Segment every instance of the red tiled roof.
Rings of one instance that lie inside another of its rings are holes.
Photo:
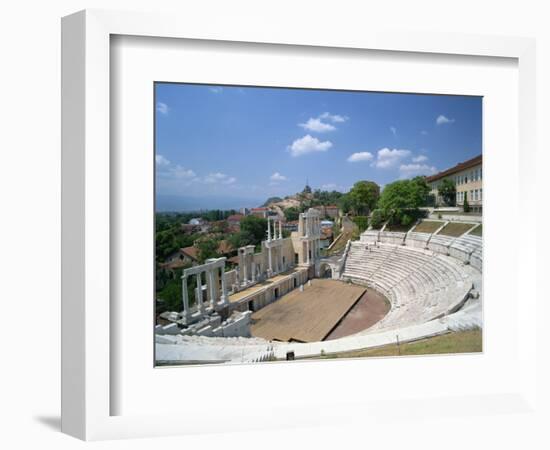
[[[438,173],[434,175],[426,177],[426,181],[429,182],[435,181],[457,172],[464,170],[482,163],[482,155],[479,155],[474,158],[460,163],[444,171]]]
[[[222,240],[219,242],[218,249],[218,253],[223,254],[229,253],[229,252],[233,251],[234,248],[233,247],[227,240]]]
[[[181,248],[180,251],[189,257],[193,259],[198,260],[198,257],[199,249],[193,246],[191,246],[189,247]]]
[[[266,207],[259,207],[257,208],[251,208],[251,211],[265,211],[269,209]]]
[[[240,222],[245,216],[241,214],[232,214],[234,215],[230,215],[227,219],[227,221],[238,221]]]

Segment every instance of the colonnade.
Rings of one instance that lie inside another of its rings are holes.
[[[214,309],[218,306],[225,306],[228,302],[227,289],[225,277],[225,265],[226,257],[223,258],[209,259],[202,265],[192,267],[184,270],[182,277],[182,290],[183,308],[182,315],[184,322],[188,323],[192,318],[193,314],[189,306],[188,289],[188,277],[195,276],[196,278],[195,298],[198,318],[202,317],[205,313],[207,307]],[[204,291],[206,291],[206,303],[204,297]],[[205,284],[203,284],[203,273],[205,278]]]

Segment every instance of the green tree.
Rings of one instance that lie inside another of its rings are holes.
[[[430,189],[423,177],[416,177],[409,180],[400,180],[386,185],[379,199],[378,205],[383,211],[385,217],[393,224],[405,222],[410,222],[411,219],[402,217],[406,214],[412,217],[412,220],[421,216],[422,214],[419,208],[425,205]]]
[[[383,210],[379,209],[374,209],[371,215],[371,219],[370,219],[372,227],[375,229],[380,229],[382,226],[385,220],[385,218]]]
[[[342,211],[345,214],[349,213],[352,209],[352,201],[350,197],[348,192],[348,194],[344,194],[338,201],[337,203],[339,207]]]
[[[368,217],[366,216],[355,216],[354,218],[353,216],[353,221],[357,226],[360,232],[361,232],[365,231],[368,227]]]
[[[286,209],[285,208],[284,213],[285,217],[287,221],[294,221],[298,220],[300,212],[298,208],[294,207],[290,207]]]
[[[469,205],[467,192],[465,192],[464,197],[463,209],[465,213],[471,212],[470,211],[470,205]]]
[[[214,239],[204,239],[197,242],[197,246],[199,250],[199,260],[202,262],[210,258],[214,258],[218,256],[218,248],[219,244],[218,240]]]
[[[352,209],[354,210],[357,215],[364,214],[368,214],[375,207],[380,195],[380,187],[375,182],[369,181],[357,181],[348,194],[350,199]]]
[[[444,179],[439,186],[438,190],[444,201],[447,206],[456,206],[456,188],[455,184],[452,180],[448,179]]]
[[[266,238],[267,223],[267,219],[261,218],[253,215],[249,215],[244,218],[241,222],[240,226],[241,232],[246,233],[251,236],[254,241],[249,244],[256,245]]]

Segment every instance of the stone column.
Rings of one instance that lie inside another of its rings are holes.
[[[186,276],[182,276],[182,291],[183,307],[182,316],[185,322],[187,323],[187,322],[191,316],[189,306],[189,301],[187,287],[187,278]]]
[[[272,276],[273,272],[272,259],[272,249],[270,245],[268,248],[268,277]]]
[[[271,231],[270,220],[268,217],[267,222],[267,227],[268,241],[271,241]]]
[[[283,236],[282,231],[282,222],[283,221],[279,220],[279,237],[281,240]]]
[[[196,274],[197,287],[196,288],[196,297],[198,310],[202,316],[203,313],[204,315],[204,307],[202,295],[202,272],[200,272]]]
[[[248,260],[248,256],[245,252],[243,260],[244,261],[243,268],[243,283],[244,285],[248,284],[247,267]]]
[[[308,265],[310,262],[310,242],[308,239],[306,242],[306,261]]]
[[[207,282],[208,286],[208,289],[210,293],[210,304],[213,308],[215,306],[217,299],[217,295],[214,277],[214,269],[211,269],[207,272],[208,276]]]
[[[251,281],[254,282],[256,281],[256,264],[253,260],[251,263]]]
[[[225,278],[225,272],[223,268],[220,268],[221,272],[221,296],[220,303],[225,306],[228,302],[227,294],[227,290]]]

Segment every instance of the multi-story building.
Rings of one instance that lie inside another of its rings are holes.
[[[469,204],[472,212],[482,212],[483,195],[482,180],[482,154],[476,157],[460,163],[453,167],[426,178],[427,183],[431,186],[431,194],[434,196],[436,205],[441,206],[445,205],[442,197],[439,193],[439,186],[444,179],[449,179],[454,182],[456,189],[456,205],[462,207],[466,198]]]

